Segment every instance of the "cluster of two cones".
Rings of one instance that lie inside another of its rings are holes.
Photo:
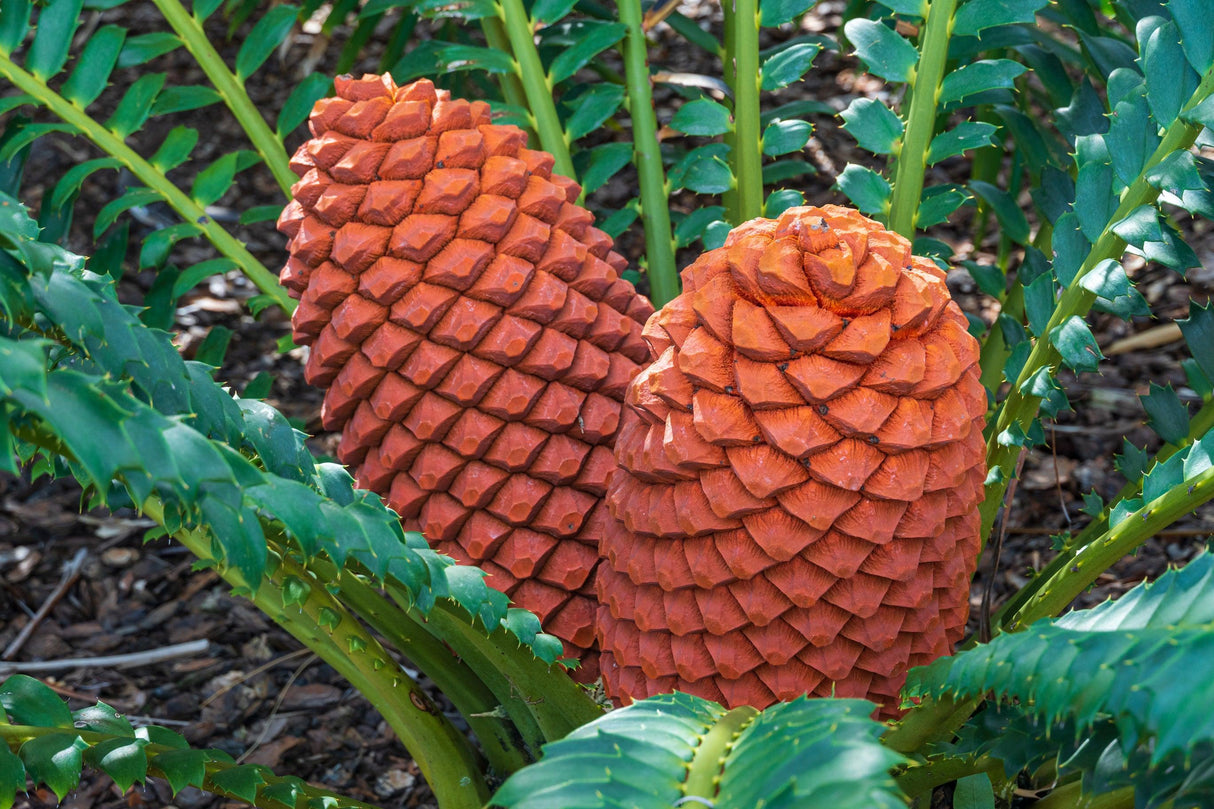
[[[658,314],[618,273],[627,264],[576,201],[578,185],[552,172],[552,157],[526,148],[522,131],[490,123],[488,105],[452,99],[425,80],[397,88],[387,76],[337,80],[337,96],[319,102],[310,122],[314,136],[294,157],[301,179],[279,225],[291,238],[283,282],[301,301],[294,320],[297,342],[311,345],[307,379],[325,388],[324,425],[341,433],[340,454],[363,486],[375,490],[441,551],[477,565],[581,659],[584,680],[602,674],[612,696],[632,699],[677,688],[732,704],[764,705],[805,692],[867,696],[892,706],[907,667],[946,653],[964,625],[976,548],[984,395],[975,373],[976,348],[934,265],[911,257],[906,242],[846,208],[796,209],[773,221],[750,222],[684,272],[685,293]]]

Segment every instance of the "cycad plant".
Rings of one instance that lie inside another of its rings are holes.
[[[443,807],[930,805],[937,788],[957,806],[1210,806],[1214,753],[1206,670],[1214,563],[1206,554],[1111,603],[1057,617],[1119,559],[1214,496],[1214,313],[1195,302],[1178,325],[1191,354],[1183,370],[1202,403],[1192,411],[1172,387],[1152,385],[1141,405],[1163,448],[1152,454],[1128,444],[1116,463],[1127,482],[1117,497],[1086,496],[1087,527],[1060,537],[1056,556],[953,653],[911,671],[879,722],[869,700],[796,697],[761,710],[739,701],[608,686],[634,703],[611,711],[567,674],[561,641],[494,587],[502,573],[453,563],[338,465],[313,458],[298,431],[268,403],[231,394],[209,365],[183,360],[170,339],[175,302],[212,274],[240,271],[260,290],[249,307],[296,307],[271,270],[207,211],[244,172],[263,171],[282,189],[282,206],[246,211],[245,224],[278,217],[295,181],[286,145],[331,82],[315,75],[284,91],[273,128],[244,90],[300,19],[315,19],[321,5],[156,1],[164,29],[135,35],[112,23],[116,2],[6,0],[0,8],[0,67],[6,123],[0,143],[0,461],[8,472],[76,478],[92,504],[139,509],[364,693],[411,752]],[[948,366],[987,392],[984,500],[958,516],[992,539],[1025,454],[1044,444],[1048,424],[1069,407],[1066,379],[1101,370],[1101,349],[1088,324],[1093,311],[1128,319],[1151,311],[1123,262],[1130,254],[1182,273],[1198,265],[1189,218],[1214,219],[1214,175],[1203,149],[1214,144],[1214,32],[1200,1],[943,0],[850,4],[840,39],[792,36],[765,50],[766,33],[811,11],[809,0],[728,3],[721,39],[664,5],[474,0],[456,3],[336,2],[321,35],[353,21],[336,63],[350,69],[374,30],[390,32],[382,60],[400,85],[422,76],[490,103],[496,122],[520,126],[508,158],[547,182],[520,210],[552,199],[551,231],[591,230],[584,202],[609,236],[635,227],[646,248],[628,277],[660,308],[642,332],[654,352],[621,407],[615,459],[650,486],[678,479],[678,462],[694,466],[697,480],[736,478],[728,513],[753,537],[781,538],[756,528],[793,486],[746,472],[759,454],[802,487],[833,474],[838,485],[785,510],[822,533],[795,550],[836,566],[843,590],[859,591],[857,542],[877,543],[876,491],[910,490],[903,478],[864,488],[864,503],[831,513],[868,450],[882,451],[885,426],[840,407],[840,374],[920,335],[875,304],[842,311],[867,260],[905,254],[916,273],[892,266],[885,285],[939,282],[952,252],[929,228],[961,220],[999,243],[994,264],[962,264],[1000,308],[992,323],[954,313],[953,349],[923,339],[923,373]],[[359,804],[203,749],[162,728],[136,728],[102,703],[73,711],[46,685],[18,675],[0,684],[0,805],[10,806],[32,781],[65,798],[89,765],[126,787],[151,775],[267,807]],[[651,631],[682,637],[679,576],[697,572],[644,536],[688,548],[702,530],[658,497],[616,483],[610,516],[630,532],[638,563],[617,551],[606,564],[661,593],[638,614],[601,575],[595,595],[614,620],[631,608],[642,681],[663,652]],[[849,49],[898,101],[857,100],[841,112],[842,125],[875,160],[841,170],[836,187],[872,221],[830,229],[862,217],[803,197],[797,187],[819,103],[781,102],[822,48]],[[43,197],[36,222],[22,206],[22,165],[40,139],[69,135],[85,140],[97,156],[68,170]],[[201,135],[185,123],[149,146],[152,121],[201,109],[234,117],[250,143],[199,168],[188,161]],[[81,185],[100,169],[123,169],[134,183],[96,214],[89,260],[63,247]],[[699,613],[760,645],[766,604],[807,596],[801,579],[750,600],[758,585],[730,592],[742,618],[697,595]],[[679,75],[650,62],[647,37],[662,18],[672,33],[721,60],[720,78]],[[343,365],[368,343],[367,320],[335,314],[355,289],[335,285],[328,299]],[[178,219],[131,246],[128,210],[164,204]],[[716,543],[731,586],[765,563],[752,546]],[[176,86],[155,65],[170,52],[189,52],[210,85]],[[131,254],[130,267],[156,271],[141,309],[119,303],[115,289]],[[620,171],[635,179],[637,196],[618,211],[597,210],[594,192]],[[408,307],[399,317],[440,346],[447,309]],[[954,415],[942,391],[921,396],[943,413],[897,423],[932,447],[933,424]],[[741,645],[706,639],[714,679],[743,669]],[[455,265],[425,258],[427,276],[387,278],[403,295],[421,282],[446,289]],[[773,428],[787,380],[817,417]],[[467,722],[457,727],[428,698],[403,660],[435,682]],[[675,251],[699,241],[706,249],[682,298]],[[190,237],[210,242],[213,258],[177,268],[175,244]],[[810,425],[822,423],[852,455],[815,456]],[[894,598],[892,585],[860,608],[872,636],[890,629],[874,616]],[[747,244],[805,239],[792,266]],[[390,240],[333,257],[405,260]],[[555,346],[578,327],[572,309],[544,332]],[[229,65],[216,45],[226,26],[245,32]],[[670,428],[639,435],[626,413],[663,417]],[[544,265],[580,292],[586,260],[578,267]],[[863,385],[920,385],[887,374],[914,372],[912,360]],[[652,105],[655,85],[681,99],[671,116]],[[926,466],[924,478],[965,471],[956,458]],[[107,91],[115,69],[139,68],[130,84]],[[447,199],[431,181],[425,172],[417,200]],[[851,614],[829,599],[818,614],[846,623]],[[552,251],[550,232],[535,241],[533,264]],[[934,165],[951,165],[952,183],[929,181]],[[305,169],[329,172],[322,143]],[[629,509],[646,507],[656,521],[643,527]],[[320,193],[287,209],[316,211]],[[699,292],[727,277],[728,295]],[[309,288],[297,261],[285,277]],[[421,373],[394,374],[423,389]]]

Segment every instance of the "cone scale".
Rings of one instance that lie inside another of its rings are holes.
[[[614,464],[611,452],[627,385],[649,353],[640,331],[653,307],[617,274],[628,265],[576,201],[578,184],[552,172],[552,156],[528,149],[520,128],[491,124],[488,104],[454,99],[425,79],[399,88],[386,75],[336,80],[336,96],[318,103],[309,122],[313,137],[296,152],[291,167],[302,176],[278,225],[290,238],[282,282],[300,301],[293,320],[295,342],[311,347],[305,377],[326,390],[322,414],[325,429],[341,431],[338,458],[352,467],[359,485],[383,495],[408,529],[421,530],[436,549],[489,572],[488,582],[539,615],[546,630],[566,641],[566,652],[583,660],[578,679],[596,678],[594,572],[599,560],[598,543],[609,520],[603,498]]]
[[[978,348],[934,263],[912,255],[907,241],[848,208],[826,206],[790,209],[777,220],[755,220],[735,229],[722,248],[708,252],[683,272],[683,294],[649,319],[644,331],[653,361],[630,385],[615,450],[618,466],[606,496],[612,519],[600,545],[598,635],[606,692],[620,702],[678,689],[734,706],[762,707],[803,694],[871,698],[894,716],[906,670],[948,653],[963,634],[979,546],[977,510],[985,472],[982,427],[987,402],[977,366]]]

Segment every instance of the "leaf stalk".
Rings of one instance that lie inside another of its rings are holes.
[[[727,136],[734,187],[724,198],[727,219],[735,226],[763,215],[762,144],[760,109],[759,11],[758,0],[727,0],[723,3],[725,14],[725,77],[733,96],[733,129]]]
[[[655,307],[661,307],[679,294],[680,287],[670,221],[668,189],[663,168],[654,109],[645,35],[642,25],[643,16],[639,0],[619,0],[617,6],[620,20],[627,28],[623,43],[623,48],[628,109],[632,120],[633,153],[639,181],[640,211],[645,233],[647,274],[650,282],[650,297]]]
[[[526,98],[526,105],[542,148],[554,156],[556,172],[571,179],[577,179],[570,155],[568,139],[558,117],[553,96],[553,87],[548,74],[544,69],[534,39],[533,23],[521,0],[499,0],[496,6],[498,18],[504,25],[504,29],[517,70],[515,74],[520,81]]]
[[[928,152],[935,129],[939,91],[946,65],[956,0],[931,0],[928,5],[919,61],[912,71],[907,87],[910,100],[905,132],[895,163],[889,215],[889,229],[913,241],[924,180]]]

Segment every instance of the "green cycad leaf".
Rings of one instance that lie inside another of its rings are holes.
[[[1151,382],[1148,394],[1139,397],[1149,417],[1148,425],[1165,441],[1171,443],[1178,443],[1187,436],[1189,429],[1189,414],[1170,384],[1162,387]]]
[[[1214,36],[1211,31],[1208,5],[1202,0],[1169,0],[1168,7],[1179,30],[1185,54],[1194,70],[1204,74],[1214,62]]]
[[[573,112],[565,122],[566,133],[571,141],[575,141],[596,130],[619,109],[625,98],[625,88],[620,85],[605,83],[593,85],[568,105],[573,107]]]
[[[120,138],[125,138],[140,128],[151,114],[154,101],[164,85],[166,74],[158,73],[143,75],[134,82],[126,92],[115,111],[103,125]]]
[[[153,165],[166,173],[186,161],[199,140],[199,134],[197,130],[183,126],[179,126],[171,130],[150,160]]]
[[[191,86],[170,86],[163,89],[156,97],[151,108],[151,115],[156,116],[197,109],[218,103],[223,100],[221,95],[212,88],[198,85]]]
[[[121,68],[127,68],[141,65],[157,57],[170,52],[181,46],[181,40],[174,34],[162,31],[136,35],[127,38],[121,49],[116,65]]]
[[[1147,87],[1147,98],[1151,110],[1159,124],[1163,126],[1170,125],[1177,117],[1181,108],[1197,88],[1199,77],[1187,64],[1177,27],[1174,23],[1168,22],[1158,26],[1146,38],[1142,37],[1145,20],[1139,27],[1140,57]]]
[[[1177,322],[1193,357],[1208,379],[1214,380],[1214,307],[1208,303],[1204,307],[1191,300],[1189,318]]]
[[[800,151],[805,147],[813,130],[812,124],[802,120],[794,119],[792,120],[776,120],[769,124],[764,131],[762,138],[762,151],[764,155],[776,156]]]
[[[199,750],[175,750],[158,755],[151,763],[153,768],[168,781],[174,794],[189,786],[201,787],[205,778],[206,753]]]
[[[856,206],[861,212],[869,214],[882,214],[887,211],[892,190],[888,181],[878,173],[866,167],[854,164],[848,164],[838,177],[836,183],[838,187]]]
[[[435,55],[436,67],[441,71],[484,70],[489,73],[500,74],[512,72],[515,68],[513,58],[507,53],[489,48],[471,45],[453,44],[442,44]]]
[[[463,21],[479,20],[488,17],[496,16],[498,5],[490,0],[419,0],[414,7],[420,15],[428,19],[455,19]]]
[[[923,190],[920,203],[917,222],[918,227],[925,228],[947,221],[949,216],[970,198],[969,194],[963,187],[949,184],[930,187]]]
[[[816,5],[817,0],[760,0],[759,5],[760,19],[759,24],[764,27],[775,27],[791,21],[803,14]]]
[[[942,107],[946,105],[961,101],[968,97],[994,89],[1011,87],[1015,78],[1025,72],[1026,68],[1020,64],[1007,59],[993,59],[974,62],[964,66],[946,75],[941,82],[937,104]]]
[[[979,773],[959,779],[954,792],[953,801],[954,809],[995,809],[996,804],[993,789],[990,778],[986,773]]]
[[[1187,191],[1197,191],[1206,190],[1207,185],[1203,175],[1208,173],[1210,163],[1188,151],[1177,151],[1171,153],[1150,170],[1145,176],[1148,183],[1180,200]]]
[[[730,131],[732,124],[732,118],[728,109],[721,104],[710,99],[702,98],[683,104],[671,119],[670,126],[687,134],[699,136],[715,136]]]
[[[200,205],[205,206],[214,203],[231,187],[236,173],[256,163],[258,159],[255,153],[242,150],[241,151],[228,153],[217,159],[197,175],[191,188],[190,196]]]
[[[1058,350],[1064,363],[1069,367],[1077,371],[1095,372],[1103,356],[1095,339],[1085,321],[1077,316],[1072,316],[1050,331],[1050,340]]]
[[[10,54],[23,40],[28,30],[31,7],[30,0],[11,0],[0,5],[0,51],[6,55]]]
[[[575,168],[582,181],[582,185],[585,193],[592,193],[604,184],[632,160],[632,145],[628,143],[615,142],[600,145],[576,154],[573,159]]]
[[[73,728],[73,717],[67,707],[55,692],[47,686],[31,677],[18,674],[10,677],[0,684],[0,705],[8,715],[12,723],[57,728]],[[0,383],[7,386],[23,385],[21,378],[8,375]]]
[[[1164,495],[1172,488],[1184,482],[1186,476],[1185,461],[1190,453],[1174,455],[1161,462],[1157,463],[1144,478],[1142,492],[1142,501],[1151,502]],[[1198,469],[1195,474],[1199,473],[1205,469]]]
[[[779,50],[764,61],[761,67],[761,89],[768,91],[779,89],[801,79],[811,66],[813,60],[822,47],[816,43],[800,42]]]
[[[1029,223],[1024,213],[1016,203],[1011,194],[988,183],[976,180],[969,183],[968,187],[993,210],[1002,229],[1002,233],[1016,243],[1023,244],[1028,241],[1030,233]]]
[[[927,5],[923,0],[882,0],[881,4],[898,14],[921,19],[926,15]]]
[[[26,769],[35,784],[46,783],[61,801],[74,789],[79,782],[83,762],[82,753],[88,746],[78,735],[64,733],[36,737],[24,743],[19,752]]]
[[[856,98],[840,115],[844,120],[843,129],[849,132],[861,147],[876,154],[890,154],[903,135],[904,125],[901,119],[881,101],[867,98]]]
[[[707,227],[715,222],[723,220],[725,213],[724,206],[709,206],[695,210],[680,220],[673,231],[677,247],[684,247],[692,243],[703,235]]]
[[[1097,304],[1103,309],[1128,319],[1131,314],[1140,314],[1149,310],[1145,301],[1128,277],[1120,263],[1110,260],[1106,260],[1097,265],[1084,276],[1079,285],[1098,296]]]
[[[117,219],[124,212],[134,207],[140,207],[150,205],[161,201],[161,197],[156,191],[146,188],[130,188],[122,196],[109,202],[99,211],[94,223],[94,238],[99,238]]]
[[[882,22],[864,19],[854,19],[847,22],[844,27],[845,34],[855,47],[857,55],[872,74],[896,82],[907,82],[918,59],[918,54],[913,45]]]
[[[1048,274],[1043,274],[1024,287],[1025,306],[1029,327],[1034,335],[1041,336],[1055,308],[1057,287],[1054,278]]]
[[[61,89],[61,94],[67,99],[76,103],[82,108],[86,107],[94,101],[106,87],[110,75],[115,65],[125,37],[125,29],[117,26],[104,26],[96,31],[88,40],[70,76]]]
[[[113,734],[129,738],[135,738],[135,732],[129,721],[120,715],[110,705],[100,702],[94,705],[73,712],[73,721],[77,729]]]
[[[722,193],[733,186],[733,178],[729,167],[722,158],[727,153],[728,147],[723,144],[717,143],[699,147],[688,152],[670,171],[669,180],[673,188],[684,187],[700,193],[717,194]]]
[[[27,105],[33,105],[36,103],[35,99],[27,94],[15,94],[0,99],[0,115]]]
[[[290,5],[279,5],[267,12],[254,26],[242,44],[235,61],[235,74],[238,81],[242,83],[260,67],[275,49],[281,45],[294,24],[298,11],[297,7]]]
[[[602,51],[620,41],[628,30],[622,23],[598,21],[586,21],[573,28],[570,33],[574,38],[573,44],[564,49],[553,61],[549,70],[549,78],[554,83],[558,83],[572,76]]]
[[[1125,186],[1132,183],[1160,142],[1156,124],[1152,121],[1147,100],[1147,89],[1145,82],[1138,85],[1114,106],[1111,123],[1105,139],[1116,175]]]
[[[76,165],[67,171],[55,186],[48,203],[55,208],[59,208],[71,203],[79,191],[81,186],[86,179],[95,172],[104,169],[117,169],[121,167],[121,162],[114,158],[96,158]]]
[[[24,765],[20,758],[11,752],[7,745],[0,745],[0,809],[10,809],[14,802],[15,794],[19,791],[24,792],[26,787],[26,773]]]
[[[974,36],[984,29],[996,26],[1017,23],[1032,23],[1035,19],[1036,12],[1048,4],[1048,0],[970,0],[960,7],[953,19],[953,36]]]
[[[3,146],[0,150],[0,162],[7,162],[17,157],[20,152],[31,144],[38,138],[50,132],[62,132],[75,134],[75,129],[72,125],[64,123],[26,123],[19,126],[14,135],[3,142]]]
[[[212,775],[210,779],[212,785],[249,803],[256,802],[258,788],[266,782],[262,774],[261,768],[253,765],[245,765],[226,769]]]
[[[216,275],[224,273],[237,268],[236,263],[226,258],[217,258],[195,264],[180,274],[173,283],[171,294],[171,299],[175,301],[206,279]]]
[[[41,8],[37,21],[36,33],[26,59],[26,68],[38,78],[45,79],[57,74],[66,62],[74,33],[79,23],[84,0],[53,0]]]
[[[583,726],[560,741],[547,745],[543,760],[512,775],[492,799],[490,805],[523,809],[546,807],[593,809],[624,806],[645,809],[704,803],[726,809],[746,807],[892,807],[905,805],[887,770],[904,760],[878,743],[884,727],[868,718],[874,706],[861,700],[804,699],[777,705],[760,714],[747,707],[730,711],[698,697],[677,693],[640,701]],[[798,740],[794,746],[787,743],[790,733]]]
[[[114,780],[120,790],[125,791],[136,782],[141,783],[146,779],[148,763],[142,740],[126,739],[108,739],[89,748],[85,755],[87,763],[102,770]]]
[[[1076,138],[1076,161],[1078,168],[1073,209],[1078,219],[1083,235],[1092,243],[1098,240],[1115,209],[1116,197],[1113,191],[1113,176],[1112,161],[1104,137],[1097,135],[1087,135]]]
[[[332,86],[332,78],[316,72],[309,74],[293,88],[279,113],[276,124],[276,134],[281,138],[285,138],[306,120],[315,103],[327,94]]]
[[[800,159],[786,159],[764,164],[762,176],[764,185],[778,184],[797,177],[816,173],[816,168],[807,161]]]
[[[537,0],[531,8],[531,15],[533,23],[538,27],[549,25],[562,19],[570,13],[576,3],[576,0]]]
[[[958,124],[952,129],[936,135],[930,143],[927,161],[928,165],[932,165],[945,159],[961,155],[965,151],[993,144],[993,136],[997,128],[992,123],[967,121]]]

